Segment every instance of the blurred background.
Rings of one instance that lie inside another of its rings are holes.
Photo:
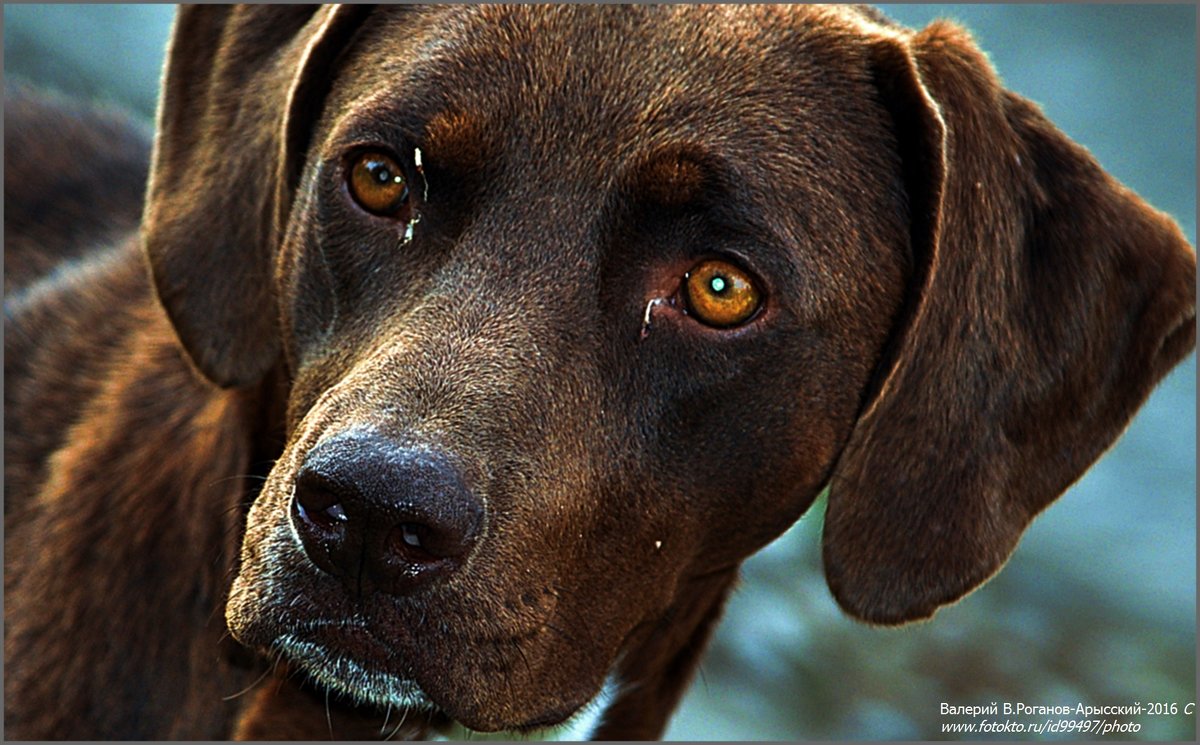
[[[1117,446],[1033,524],[1006,568],[992,582],[927,623],[897,629],[876,629],[853,622],[838,610],[825,585],[820,566],[820,506],[745,566],[743,584],[734,597],[699,674],[666,735],[670,739],[945,739],[942,723],[971,720],[940,715],[940,705],[972,706],[1020,702],[1037,705],[1119,705],[1196,701],[1196,371],[1194,354],[1162,383]],[[1040,104],[1050,119],[1093,153],[1111,173],[1179,222],[1194,246],[1196,232],[1196,7],[1189,5],[920,5],[882,6],[896,21],[919,27],[938,17],[953,19],[970,28],[1008,87]],[[4,9],[4,73],[69,93],[114,101],[150,119],[154,110],[159,69],[173,10],[163,5],[6,5]],[[1119,739],[1195,740],[1195,715],[1121,717],[1141,727]],[[1022,739],[1008,733],[990,739]]]

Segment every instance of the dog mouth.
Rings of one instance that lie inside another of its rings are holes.
[[[397,713],[401,722],[417,713],[436,732],[452,740],[471,739],[475,733],[492,732],[455,719],[432,700],[415,680],[394,672],[362,664],[355,659],[321,642],[311,641],[294,634],[284,634],[272,647],[305,675],[320,689],[349,698],[354,704],[385,712],[388,719]],[[551,714],[500,728],[524,738],[563,740],[583,740],[590,735],[607,707],[615,698],[620,686],[616,674],[609,674],[596,694],[566,715]]]
[[[402,723],[417,714],[437,734],[452,741],[472,739],[478,734],[499,731],[473,728],[470,724],[458,721],[436,704],[413,679],[394,672],[365,665],[321,642],[308,640],[296,634],[284,634],[272,647],[304,674],[320,689],[351,699],[354,704],[385,712],[385,722],[397,715]],[[525,722],[501,727],[521,739],[572,741],[585,740],[593,733],[602,716],[619,692],[620,682],[615,673],[609,673],[599,691],[588,700],[563,716],[552,714]]]
[[[296,633],[285,633],[276,639],[271,648],[295,665],[322,689],[344,695],[356,703],[386,709],[415,710],[429,712],[441,712],[413,677],[375,665],[369,665],[359,662],[362,657],[341,651],[347,645]],[[352,646],[359,647],[365,643],[376,649],[372,659],[385,659],[388,652],[384,646],[373,640],[368,631],[363,627],[355,630],[354,637],[360,637]]]
[[[373,711],[390,719],[398,713],[403,721],[414,714],[434,729],[469,736],[471,732],[556,733],[560,730],[578,728],[582,713],[595,710],[594,701],[606,698],[603,684],[593,688],[549,682],[538,671],[537,657],[548,656],[563,660],[558,654],[545,655],[545,640],[537,633],[502,634],[498,628],[484,638],[439,633],[427,636],[408,624],[397,622],[382,625],[361,615],[332,620],[299,619],[266,621],[262,616],[248,624],[230,624],[236,639],[265,653],[267,657],[283,659],[315,687],[366,713]],[[426,626],[445,630],[445,625],[432,614]]]

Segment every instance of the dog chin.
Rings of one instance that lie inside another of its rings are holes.
[[[514,741],[551,741],[574,742],[590,740],[603,720],[605,714],[619,693],[622,686],[616,673],[610,673],[596,695],[560,724],[495,733],[481,733],[453,721],[447,726],[440,727],[440,739],[451,741],[465,741],[479,738],[481,734],[492,739],[502,738]]]
[[[384,671],[367,669],[354,660],[331,651],[326,646],[286,634],[277,639],[274,647],[324,689],[351,698],[355,703],[390,709],[443,713],[415,681]],[[611,672],[596,695],[560,724],[517,731],[521,739],[534,738],[540,740],[574,741],[588,739],[621,688],[617,677]],[[450,740],[470,739],[478,732],[450,719],[449,723],[437,726],[443,737]]]

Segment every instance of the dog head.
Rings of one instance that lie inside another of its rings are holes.
[[[804,7],[208,7],[182,10],[171,47],[144,236],[155,288],[194,366],[220,386],[250,386],[277,368],[287,376],[287,442],[250,512],[227,621],[239,641],[283,654],[328,687],[370,704],[431,706],[478,730],[551,725],[573,714],[613,675],[625,684],[616,709],[655,735],[679,693],[741,560],[788,528],[829,485],[824,561],[832,592],[850,614],[884,624],[926,617],[981,583],[1005,562],[1025,526],[1113,441],[1152,386],[1194,343],[1194,257],[1176,226],[1114,181],[1025,101],[1003,90],[970,39],[949,24],[910,33],[867,11]]]

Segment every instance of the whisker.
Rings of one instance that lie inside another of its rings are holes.
[[[381,736],[386,731],[390,718],[392,711],[392,704],[389,702],[386,707],[385,712],[385,718],[380,728],[379,733]]]
[[[207,484],[210,487],[215,487],[230,482],[244,479],[249,480],[266,481],[268,477],[264,475],[258,474],[244,473],[246,474],[237,474],[213,480]]]
[[[325,710],[330,740],[335,740],[332,724],[332,718],[330,704],[330,693],[328,689],[325,690]]]
[[[246,694],[256,687],[272,673],[271,669],[267,667],[260,676],[247,686],[241,690],[233,694],[223,697],[221,701],[230,701],[240,697]]]
[[[531,681],[536,678],[531,666],[523,649],[523,646],[519,640],[512,643],[526,668]]]
[[[390,740],[398,733],[405,722],[410,711],[409,707],[405,706],[403,709],[403,713],[395,728],[383,739]],[[391,708],[389,704],[389,712]]]

